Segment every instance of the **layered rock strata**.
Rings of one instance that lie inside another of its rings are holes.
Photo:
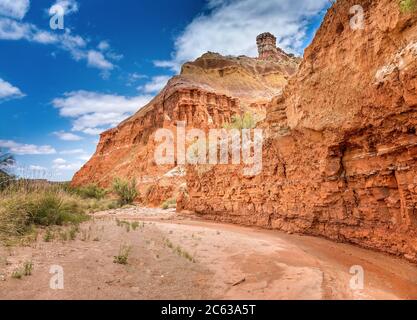
[[[187,167],[187,191],[181,199],[180,209],[196,212],[206,218],[320,236],[339,241],[347,242],[405,257],[417,263],[417,40],[417,14],[401,12],[398,1],[384,0],[339,0],[329,10],[312,44],[307,48],[299,70],[281,95],[271,100],[263,126],[267,137],[264,142],[262,174],[251,177],[243,177],[241,166],[224,165],[205,168],[203,174],[198,167]],[[363,10],[363,28],[351,27],[358,11],[358,4]]]
[[[182,121],[186,123],[187,128],[196,128],[204,130],[219,128],[230,122],[233,116],[250,110],[265,117],[268,101],[274,96],[281,93],[289,78],[296,72],[299,62],[298,58],[286,55],[286,59],[273,59],[266,61],[256,58],[242,57],[225,57],[215,53],[206,53],[195,61],[187,63],[183,66],[181,74],[171,79],[163,90],[147,105],[142,108],[135,114],[115,128],[102,133],[96,152],[88,163],[73,177],[72,185],[77,186],[95,183],[108,188],[115,178],[136,179],[142,196],[142,200],[149,204],[160,205],[163,201],[176,196],[185,181],[184,170],[175,164],[164,166],[157,165],[154,158],[155,148],[155,134],[157,130],[163,128],[172,130],[175,136],[177,122]]]

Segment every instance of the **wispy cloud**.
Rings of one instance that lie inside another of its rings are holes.
[[[0,3],[0,16],[4,16],[16,19],[23,19],[30,7],[30,1],[28,0],[1,0]]]
[[[57,131],[59,132],[54,132],[52,133],[60,139],[60,140],[67,141],[79,141],[83,139],[82,137],[73,133],[62,131]]]
[[[108,60],[105,57],[101,52],[95,50],[92,50],[88,51],[87,56],[88,66],[99,69],[103,71],[108,72],[114,68],[114,65]]]
[[[132,86],[138,81],[142,79],[146,79],[148,76],[141,74],[140,74],[136,72],[132,72],[134,73],[129,73],[126,77],[126,85],[128,86]]]
[[[227,55],[240,55],[257,56],[257,51],[255,40],[256,36],[261,33],[267,31],[274,33],[278,38],[278,43],[281,48],[294,53],[301,53],[310,20],[329,5],[328,0],[238,0],[208,0],[209,13],[196,17],[175,40],[175,50],[172,55],[172,59],[167,61],[155,61],[156,66],[169,68],[178,72],[182,63],[195,59],[207,51],[215,51]]]
[[[79,8],[79,5],[77,1],[73,0],[57,0],[50,8],[48,11],[50,15],[52,15],[57,11],[53,9],[56,9],[58,7],[62,8],[65,15],[67,15],[78,12]]]
[[[85,128],[87,129],[83,129],[82,132],[88,135],[90,135],[94,136],[99,135],[105,131],[107,129],[99,128]]]
[[[20,89],[0,78],[0,103],[6,100],[15,99],[21,98],[25,96],[21,91]]]
[[[72,119],[73,127],[73,131],[83,132],[87,134],[99,133],[110,127],[115,126],[122,121],[148,103],[153,97],[149,95],[142,95],[130,97],[86,91],[81,90],[67,93],[65,93],[63,97],[54,99],[52,103],[55,108],[59,109],[60,115]]]
[[[30,170],[39,171],[47,171],[47,168],[41,166],[35,165],[30,165],[29,168]]]
[[[86,152],[82,149],[70,149],[68,150],[63,150],[59,152],[60,154],[65,155],[70,155],[83,154]]]
[[[66,160],[61,158],[58,158],[53,161],[53,163],[52,168],[59,171],[74,171],[79,169],[82,167],[82,163],[78,162],[74,163],[70,163]]]
[[[20,143],[10,140],[0,140],[0,148],[4,148],[8,150],[13,154],[20,155],[45,155],[56,154],[56,150],[52,147],[48,145],[38,146],[39,145],[27,144]]]
[[[97,48],[101,51],[105,51],[109,49],[110,47],[110,43],[109,45],[108,41],[102,41],[98,44]]]
[[[138,87],[138,90],[141,90],[146,93],[156,93],[158,92],[165,87],[171,76],[167,76],[163,75],[165,76],[156,76],[152,78],[150,82],[147,83],[143,86]]]
[[[78,159],[83,161],[87,161],[91,159],[92,155],[90,155],[84,154],[86,155],[82,155],[76,158],[78,158]]]
[[[53,45],[62,50],[69,52],[72,58],[77,61],[85,61],[88,66],[101,70],[104,76],[108,76],[110,71],[115,68],[113,61],[119,61],[123,56],[118,54],[111,50],[109,45],[105,53],[97,51],[90,47],[89,42],[81,36],[74,34],[70,28],[66,28],[63,33],[54,32],[50,30],[42,29],[32,23],[21,21],[24,17],[30,5],[29,1],[17,0],[0,0],[0,40],[12,40],[16,41],[21,40],[47,45]],[[77,12],[79,7],[77,2],[72,0],[58,0],[49,10],[55,6],[59,5],[63,8],[66,14]]]

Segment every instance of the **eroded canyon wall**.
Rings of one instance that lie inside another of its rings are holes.
[[[187,191],[181,198],[178,209],[196,212],[206,218],[320,236],[339,241],[348,242],[402,256],[417,263],[417,12],[402,13],[397,0],[338,0],[328,12],[312,44],[307,48],[298,73],[290,82],[282,95],[272,100],[263,127],[267,136],[264,142],[262,174],[252,177],[243,177],[241,166],[191,167],[187,168]],[[364,29],[352,28],[352,8],[359,4],[364,11]]]
[[[116,177],[127,179],[135,178],[143,201],[149,204],[160,205],[163,201],[175,196],[185,183],[184,168],[175,164],[164,166],[157,165],[155,161],[155,134],[158,129],[171,129],[175,137],[177,121],[184,121],[187,127],[205,130],[212,128],[220,128],[231,122],[232,116],[242,114],[248,110],[266,115],[266,105],[271,98],[280,93],[290,77],[297,71],[300,59],[282,52],[280,57],[266,60],[259,58],[222,56],[216,53],[207,53],[194,61],[185,64],[180,75],[171,79],[163,90],[147,105],[142,108],[134,115],[115,128],[102,133],[95,155],[73,178],[72,185],[77,186],[91,184],[96,184],[108,188]]]

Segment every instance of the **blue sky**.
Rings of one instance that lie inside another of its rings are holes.
[[[196,58],[208,50],[227,54],[256,56],[255,36],[267,30],[277,35],[280,46],[291,52],[301,54],[312,38],[321,21],[329,2],[325,0],[169,0],[105,0],[0,0],[0,148],[8,150],[16,155],[18,162],[17,174],[34,178],[47,178],[53,180],[70,180],[75,171],[79,169],[95,151],[100,132],[116,125],[148,102],[165,84],[170,77],[177,73],[182,63]],[[60,13],[59,8],[63,9],[64,29],[52,29],[49,24],[51,19],[55,22]]]

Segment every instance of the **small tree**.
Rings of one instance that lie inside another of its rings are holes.
[[[139,196],[139,194],[136,188],[136,179],[132,179],[130,182],[119,178],[116,178],[113,183],[113,191],[119,198],[119,204],[122,206],[130,204],[132,204],[135,199]]]

